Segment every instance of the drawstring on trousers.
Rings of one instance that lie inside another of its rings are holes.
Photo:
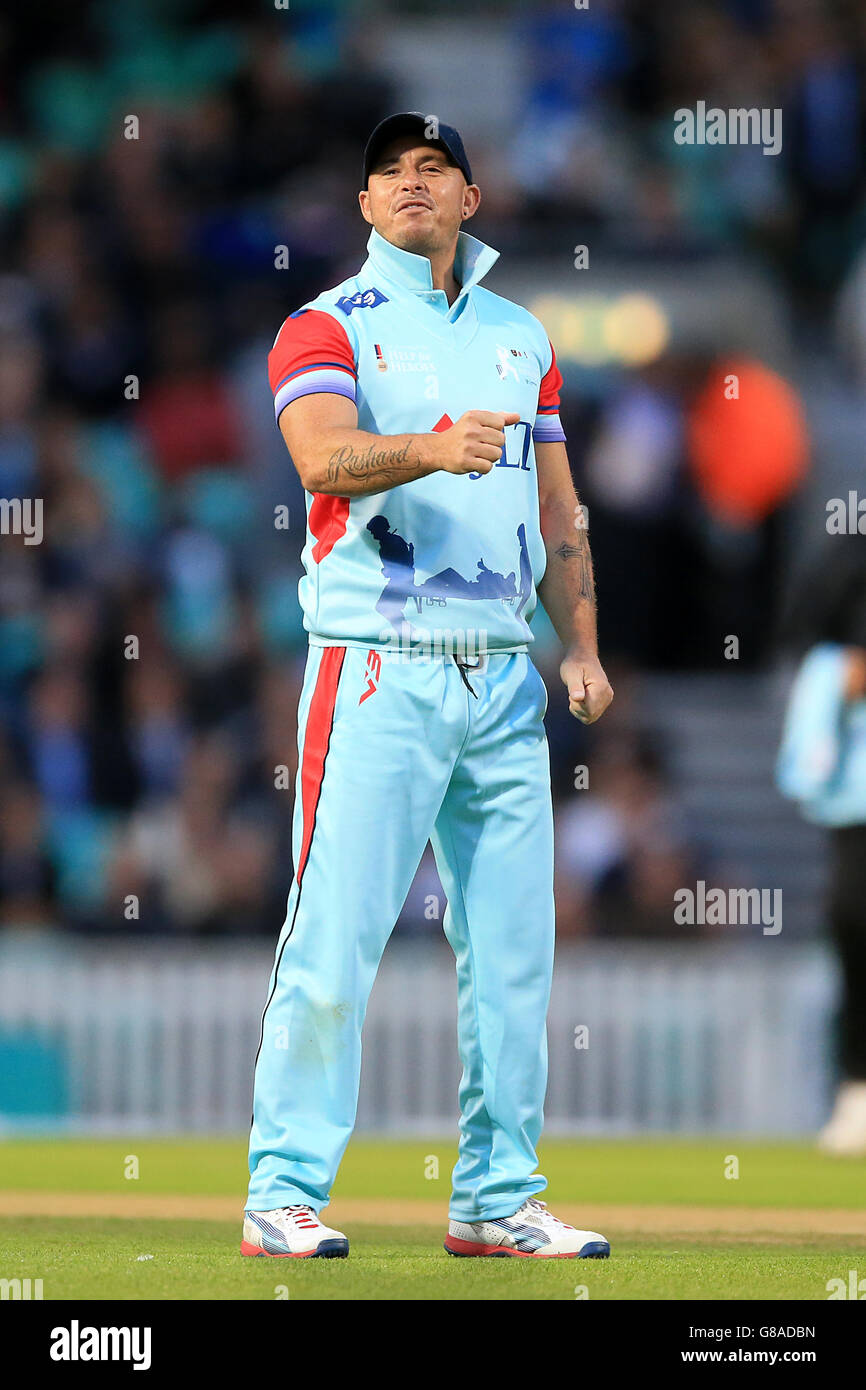
[[[473,696],[474,698],[478,698],[477,693],[472,686],[469,681],[466,674],[467,670],[474,670],[479,668],[482,664],[480,659],[473,664],[454,656],[453,658],[457,667],[460,672],[463,683]]]

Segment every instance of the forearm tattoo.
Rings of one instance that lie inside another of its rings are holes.
[[[402,481],[405,474],[416,471],[421,461],[412,447],[412,441],[408,441],[401,449],[377,450],[372,444],[366,451],[356,452],[348,445],[341,447],[330,456],[327,467],[327,475],[330,483],[336,483],[346,477],[362,481],[389,482],[393,480]]]
[[[578,564],[577,576],[578,584],[578,596],[594,606],[596,598],[593,569],[588,539],[584,532],[576,545],[565,541],[556,549],[555,554],[564,561],[576,560]]]

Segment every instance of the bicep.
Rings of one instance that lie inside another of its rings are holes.
[[[357,429],[358,413],[355,403],[346,396],[322,392],[316,392],[299,397],[284,408],[279,416],[279,428],[293,461],[300,472],[311,451],[311,445],[323,432],[332,428]]]

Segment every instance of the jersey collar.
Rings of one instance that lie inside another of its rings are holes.
[[[377,273],[415,294],[422,296],[430,296],[437,293],[433,288],[431,263],[428,258],[397,248],[372,228],[367,246],[369,256],[368,263]],[[458,235],[454,266],[454,274],[461,288],[449,315],[453,317],[459,303],[487,273],[501,254],[481,241],[462,231]]]

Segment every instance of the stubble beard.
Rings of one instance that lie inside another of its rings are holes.
[[[408,227],[404,229],[395,229],[393,242],[398,248],[408,252],[429,258],[442,252],[450,243],[449,239],[436,227],[427,229]]]

